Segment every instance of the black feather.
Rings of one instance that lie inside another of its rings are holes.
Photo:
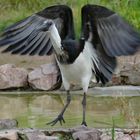
[[[74,33],[73,20],[72,13],[71,9],[67,6],[63,5],[55,5],[57,6],[52,6],[45,9],[24,19],[25,20],[20,21],[15,24],[10,26],[6,29],[5,29],[0,38],[0,47],[4,47],[6,48],[2,51],[5,52],[10,52],[13,54],[22,54],[36,55],[34,54],[43,55],[50,55],[53,51],[52,45],[50,42],[48,33],[44,34],[41,34],[42,31],[40,30],[45,20],[45,22],[50,19],[53,20],[60,34],[62,39],[63,39],[69,36],[70,37],[74,38]],[[47,40],[45,40],[45,34]]]
[[[98,81],[102,81],[102,83],[104,83],[111,79],[112,73],[114,72],[116,65],[116,56],[125,55],[129,55],[133,54],[139,49],[140,45],[140,34],[131,26],[123,19],[117,14],[114,12],[102,6],[94,5],[85,5],[82,9],[82,35],[88,40],[88,39],[91,33],[92,35],[92,40],[89,40],[93,45],[93,49],[95,49],[94,54],[95,52],[98,57],[98,67],[94,64],[95,70],[92,70],[96,73],[96,77]]]

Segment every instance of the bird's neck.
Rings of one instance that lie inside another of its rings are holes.
[[[50,39],[54,48],[54,49],[59,61],[62,63],[68,64],[72,64],[83,50],[84,48],[85,42],[84,38],[83,40],[82,38],[77,41],[73,40],[72,41],[72,42],[70,40],[70,44],[71,42],[72,44],[70,47],[69,51],[67,52],[63,51],[62,48],[62,41],[60,37],[59,33],[55,25],[52,25],[49,30],[50,32]],[[67,39],[68,41],[69,42],[69,39]]]
[[[68,56],[69,56],[67,60],[67,64],[71,64],[75,62],[75,61],[82,52],[84,48],[85,42],[85,41],[81,39],[79,40],[73,40],[67,41],[68,43],[69,44],[65,47],[69,47],[67,49]]]

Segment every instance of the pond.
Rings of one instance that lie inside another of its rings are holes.
[[[115,127],[122,128],[140,128],[140,90],[135,88],[131,89],[132,88],[127,88],[122,90],[122,88],[117,89],[113,89],[95,88],[94,90],[90,89],[87,98],[87,108],[86,117],[87,123],[89,127],[104,128],[111,128],[114,120]],[[58,114],[62,108],[65,102],[66,98],[66,94],[59,94],[59,92],[45,92],[39,91],[41,92],[0,92],[0,119],[10,118],[11,119],[16,119],[19,123],[19,127],[42,128],[52,128],[51,126],[47,126],[46,123],[54,119]],[[72,97],[72,101],[70,105],[65,113],[64,117],[66,122],[62,127],[65,128],[73,127],[73,126],[81,124],[82,118],[82,108],[81,104],[82,98],[82,94],[78,94],[83,91],[79,91],[77,92],[73,92]],[[61,124],[57,123],[53,128],[59,128]],[[94,94],[89,94],[92,93]]]

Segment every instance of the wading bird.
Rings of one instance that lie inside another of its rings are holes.
[[[65,123],[63,115],[71,100],[70,89],[70,83],[80,83],[83,89],[83,98],[82,102],[83,110],[83,116],[82,125],[87,125],[85,117],[86,107],[86,95],[90,81],[93,75],[96,78],[97,82],[104,84],[110,80],[113,72],[116,66],[116,57],[122,55],[127,55],[134,54],[138,49],[140,45],[140,35],[121,17],[116,13],[102,6],[88,4],[82,7],[81,12],[82,21],[81,26],[81,34],[80,39],[75,39],[74,25],[73,20],[73,16],[71,8],[65,5],[57,5],[49,7],[29,17],[5,29],[1,36],[0,41],[0,46],[4,46],[6,47],[3,52],[11,52],[12,54],[31,55],[48,55],[55,52],[56,60],[61,72],[63,84],[65,89],[67,93],[67,99],[66,103],[64,107],[58,116],[52,121],[47,124],[55,125],[58,122]]]

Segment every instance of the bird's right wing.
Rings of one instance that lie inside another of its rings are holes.
[[[37,13],[30,16],[19,22],[5,29],[0,38],[0,47],[2,47],[4,48],[3,52],[10,52],[13,54],[19,54],[23,55],[27,54],[32,55],[47,55],[51,54],[53,49],[52,44],[50,40],[49,33],[46,31],[44,31],[38,30],[43,26],[44,22],[48,22],[49,20],[53,20],[61,38],[62,39],[66,38],[67,36],[74,37],[73,19],[71,10],[68,6],[62,5],[57,5],[55,6],[47,7],[47,8]],[[67,23],[68,21],[69,23],[69,24]]]

